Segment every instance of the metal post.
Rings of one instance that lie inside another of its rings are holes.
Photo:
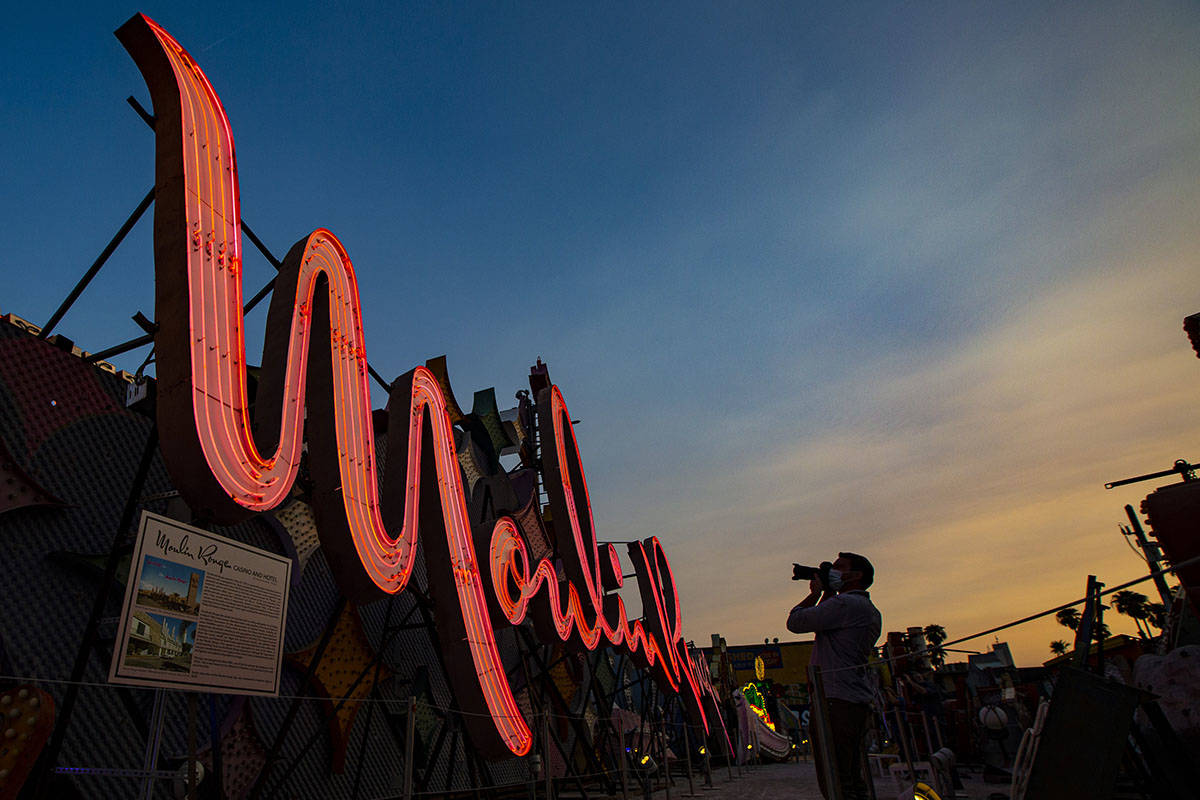
[[[661,754],[663,765],[665,782],[666,800],[670,800],[671,796],[671,778],[670,761],[668,755],[668,744],[666,732],[666,715],[664,707],[662,717],[660,721],[660,726],[659,737],[662,745]]]
[[[1135,537],[1139,547],[1143,550],[1155,584],[1163,604],[1169,608],[1174,601],[1165,578],[1161,573],[1161,552],[1158,546],[1149,542],[1134,508],[1130,505],[1126,505],[1125,510],[1131,524],[1131,532]]]
[[[42,772],[38,781],[29,783],[38,786],[36,797],[47,797],[50,778],[58,760],[89,657],[96,643],[97,630],[106,605],[111,585],[115,579],[119,551],[129,531],[158,443],[158,428],[152,425],[117,530],[114,534],[105,567],[81,644],[76,657],[51,739],[39,762]]]
[[[683,722],[683,726],[685,761],[689,785],[689,792],[687,796],[692,797],[696,797],[694,781],[692,772],[691,749],[691,742],[687,720],[685,715]]]
[[[260,775],[250,793],[250,799],[254,800],[266,790],[271,772],[283,742],[299,709],[301,698],[299,692],[293,699],[285,716],[266,755],[266,762]],[[339,619],[347,603],[346,597],[340,593],[312,659],[309,663],[304,677],[300,684],[301,688],[305,687],[315,673],[335,630]]]
[[[408,712],[406,722],[405,749],[405,755],[403,779],[403,800],[411,800],[413,791],[413,764],[415,748],[415,726],[416,696],[409,695]]]
[[[818,766],[824,774],[828,800],[843,800],[843,791],[834,761],[835,753],[832,747],[832,737],[823,685],[823,680],[820,666],[810,665],[808,669],[812,710],[810,717],[810,742],[813,741],[812,730],[814,723],[819,734],[815,743],[820,748],[822,755]]]
[[[155,188],[151,187],[143,199],[76,285],[42,328],[37,338],[45,339],[82,293],[154,200]]]
[[[165,692],[161,689],[155,689],[154,702],[151,718],[150,732],[145,753],[143,769],[147,773],[143,781],[141,794],[144,800],[153,800],[155,775],[161,739],[162,729],[165,713]]]
[[[1104,607],[1101,594],[1104,583],[1097,582],[1095,588],[1095,614],[1096,624],[1095,629],[1096,633],[1097,653],[1097,662],[1096,673],[1102,677],[1104,674],[1104,646],[1103,625],[1103,613]]]
[[[379,656],[376,660],[371,692],[374,693],[377,689],[384,653],[390,642],[392,632],[391,623],[395,601],[394,593],[388,599],[381,639]],[[356,766],[352,797],[357,800],[361,783],[362,768],[369,741],[373,716],[377,703],[371,701],[369,704]]]
[[[1074,654],[1075,666],[1082,669],[1086,668],[1093,633],[1096,610],[1097,580],[1095,575],[1088,575],[1084,607],[1076,633],[1074,645]]]
[[[733,761],[735,757],[734,752],[734,746],[726,731],[725,734],[722,738],[726,744],[729,751],[727,762],[728,777],[730,782],[734,781],[733,768]],[[736,719],[736,714],[730,715],[730,719]]]
[[[625,734],[623,730],[618,732],[619,740],[618,745],[618,762],[622,796],[623,800],[628,800],[627,768],[628,754],[626,749]]]
[[[188,727],[187,733],[188,749],[187,778],[187,800],[196,800],[197,777],[196,772],[196,761],[197,743],[196,738],[197,706],[197,698],[195,692],[188,692],[187,697]]]
[[[743,768],[742,761],[743,743],[741,733],[741,725],[739,724],[732,745],[737,754],[733,757],[737,768],[737,773],[739,778],[743,777]]]
[[[247,224],[244,220],[241,220],[241,227],[243,232],[276,270],[281,269],[282,262],[274,256],[271,252]]]
[[[703,764],[703,768],[705,779],[703,788],[708,789],[715,789],[711,766],[711,755],[707,745],[709,736],[702,736],[703,743],[701,753],[704,757]]]
[[[901,716],[898,706],[894,711],[901,748],[908,770],[908,775],[911,782],[915,783],[916,780],[915,771],[911,748],[905,727],[905,721]]]
[[[550,751],[549,722],[549,711],[548,707],[543,711],[542,720],[543,770],[545,781],[546,800],[553,800],[553,788],[549,755]]]
[[[212,790],[208,796],[220,799],[224,797],[223,786],[223,767],[221,745],[221,733],[217,718],[216,703],[215,695],[209,693],[208,698],[209,714],[210,746],[212,757],[212,767],[210,780],[212,785]]]

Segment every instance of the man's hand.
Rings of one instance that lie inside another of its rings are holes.
[[[809,608],[817,605],[823,596],[824,589],[817,577],[810,580],[810,594],[798,604],[797,608]]]

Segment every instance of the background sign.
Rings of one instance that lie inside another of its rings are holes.
[[[776,669],[781,667],[783,663],[780,646],[760,646],[756,647],[737,648],[733,647],[727,648],[733,669],[737,671],[756,672],[756,659],[761,659],[764,669]]]
[[[143,512],[134,552],[109,678],[110,682],[170,688],[218,691],[222,693],[277,695],[292,561],[282,557],[156,514]]]

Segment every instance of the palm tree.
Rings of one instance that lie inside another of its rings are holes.
[[[1068,607],[1057,612],[1056,619],[1060,624],[1072,630],[1076,630],[1080,623],[1080,613],[1077,607]]]
[[[942,642],[946,641],[947,637],[944,627],[936,624],[932,624],[924,627],[923,632],[925,638],[929,645],[928,650],[930,661],[933,667],[937,668],[943,665],[945,661],[945,652],[941,646]]]
[[[1111,632],[1106,622],[1093,623],[1092,637],[1094,641],[1101,642],[1107,639],[1111,636]]]
[[[1056,655],[1062,655],[1066,653],[1068,649],[1068,643],[1062,640],[1053,640],[1049,646],[1050,650]]]
[[[1152,625],[1161,631],[1165,628],[1166,622],[1166,608],[1162,602],[1151,602],[1145,604],[1146,620],[1148,626]]]
[[[1147,618],[1146,606],[1149,600],[1145,595],[1129,590],[1123,590],[1113,595],[1114,607],[1118,613],[1131,617],[1135,622],[1140,637],[1145,640],[1149,638],[1148,631],[1143,630],[1142,621]]]

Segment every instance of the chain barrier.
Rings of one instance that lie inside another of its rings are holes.
[[[578,714],[535,711],[528,717],[535,720],[574,720],[587,722],[606,721],[616,729],[614,712],[620,710],[639,716],[639,728],[649,735],[651,742],[659,738],[664,749],[671,739],[678,736],[687,743],[691,735],[698,737],[697,753],[701,751],[709,731],[684,719],[663,723],[650,718],[644,718],[634,710],[615,707],[607,713]],[[1086,598],[1080,598],[978,632],[944,642],[940,647],[945,648],[1034,621],[1086,602]],[[136,688],[105,682],[0,674],[0,681],[84,688],[111,689],[125,689]],[[407,697],[333,697],[303,694],[282,694],[260,700],[309,701],[384,704],[393,707],[407,703]],[[1163,575],[1172,574],[1183,568],[1200,563],[1198,556],[1101,591],[1100,596],[1109,595]],[[931,653],[931,648],[924,647],[916,651],[849,666],[823,670],[823,674],[862,669],[903,660],[921,658]],[[481,717],[510,716],[468,711],[420,699],[416,703],[449,719],[452,715]],[[552,779],[559,782],[584,781],[599,778],[614,780],[615,770],[565,775]],[[446,794],[444,790],[411,792],[409,797],[428,797]],[[496,787],[480,785],[453,791],[476,792],[489,790]],[[392,800],[405,796],[401,794],[380,795],[376,800]],[[616,730],[623,748],[626,735],[634,731]],[[674,761],[685,760],[679,753],[674,753]],[[530,780],[542,780],[532,773]],[[547,770],[549,765],[543,764],[540,770]],[[659,769],[667,769],[669,764],[665,763]]]

